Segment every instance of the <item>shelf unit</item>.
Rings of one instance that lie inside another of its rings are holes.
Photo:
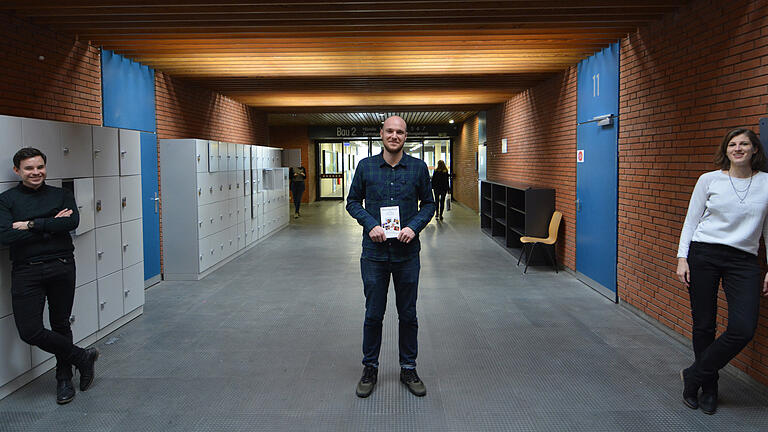
[[[481,181],[481,230],[495,240],[516,257],[520,254],[522,246],[520,242],[520,237],[525,236],[544,237],[548,236],[548,229],[551,216],[555,209],[555,190],[551,188],[540,188],[522,184],[505,184],[485,181]],[[530,264],[535,265],[547,263],[544,250],[537,249],[531,258]]]

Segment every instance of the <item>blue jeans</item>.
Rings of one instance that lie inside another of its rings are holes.
[[[690,271],[690,295],[693,322],[692,339],[695,356],[695,362],[692,369],[694,381],[704,383],[717,380],[718,372],[752,340],[758,324],[762,278],[758,257],[749,253],[724,245],[691,242],[688,260]],[[721,281],[727,302],[728,320],[726,331],[716,338],[717,298],[718,289]]]
[[[305,188],[305,182],[292,182],[290,186],[295,208],[295,213],[299,213],[300,206],[302,198]]]
[[[377,367],[382,337],[382,323],[386,307],[388,289],[391,275],[394,283],[399,322],[399,363],[402,368],[415,368],[418,349],[417,337],[418,331],[418,325],[416,307],[420,266],[419,256],[403,262],[373,261],[361,257],[361,270],[366,300],[366,309],[363,330],[363,365]]]

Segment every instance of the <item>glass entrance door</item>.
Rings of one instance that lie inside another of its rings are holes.
[[[369,155],[369,139],[355,139],[347,141],[321,142],[317,143],[319,168],[318,199],[342,200],[346,198],[358,162]]]

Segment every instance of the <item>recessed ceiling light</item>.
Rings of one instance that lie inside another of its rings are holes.
[[[452,119],[450,119],[449,122],[450,124],[454,124],[454,120]]]

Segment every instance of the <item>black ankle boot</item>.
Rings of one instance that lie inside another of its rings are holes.
[[[61,405],[69,403],[74,398],[75,394],[75,389],[72,382],[71,378],[58,378],[57,381],[57,387],[56,402]]]
[[[691,376],[690,368],[680,370],[680,376],[683,383],[683,400],[686,406],[692,409],[698,409],[699,405],[698,394],[700,385],[697,383],[695,383]]]
[[[92,384],[95,378],[95,362],[98,358],[100,353],[96,348],[87,348],[84,353],[84,357],[76,367],[80,374],[80,382],[79,386],[81,391],[86,391]]]
[[[717,409],[718,399],[718,386],[717,379],[706,383],[702,384],[702,393],[699,399],[699,405],[702,411],[706,414],[711,415],[715,413]]]

